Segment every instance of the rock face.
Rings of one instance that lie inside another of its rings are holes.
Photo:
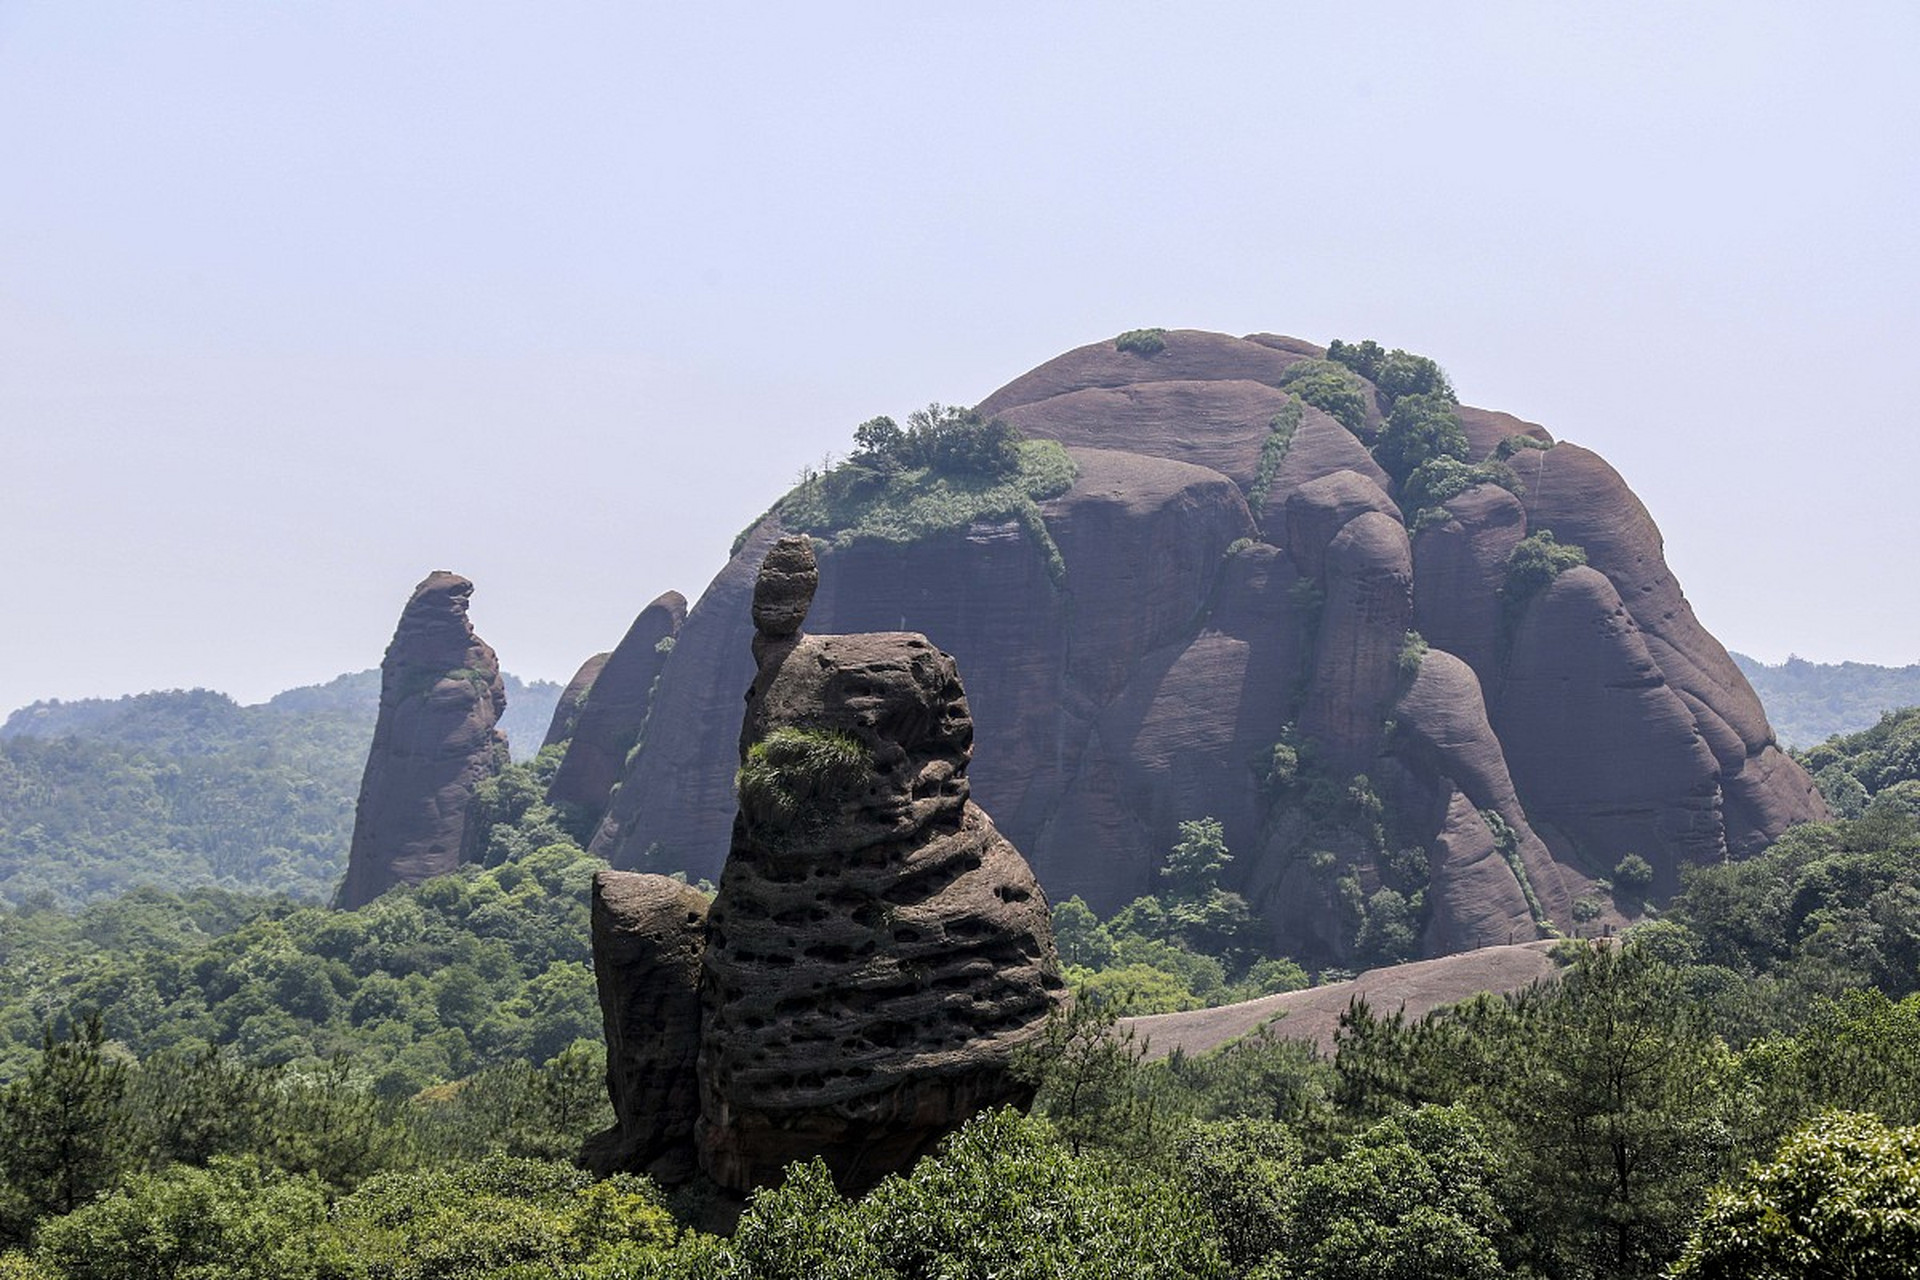
[[[1664,562],[1658,529],[1622,480],[1597,456],[1510,415],[1460,406],[1472,463],[1511,453],[1512,490],[1485,482],[1422,512],[1369,452],[1389,399],[1365,382],[1358,433],[1293,397],[1288,371],[1324,351],[1297,339],[1171,331],[1151,356],[1097,342],[1039,366],[981,403],[1031,437],[1060,441],[1079,468],[1073,487],[1037,505],[1038,520],[985,519],[900,542],[868,539],[828,545],[813,625],[832,632],[918,630],[955,656],[972,677],[971,711],[983,749],[971,783],[1056,899],[1078,894],[1105,913],[1150,890],[1180,821],[1210,814],[1223,822],[1238,887],[1273,928],[1275,946],[1311,963],[1356,964],[1366,908],[1384,888],[1418,902],[1421,945],[1430,952],[1572,927],[1572,902],[1606,896],[1601,881],[1627,852],[1655,865],[1657,899],[1687,863],[1748,854],[1792,823],[1826,814],[1806,774],[1778,750],[1756,697],[1719,644],[1699,624]],[[689,615],[659,682],[647,744],[632,762],[592,846],[618,866],[716,876],[727,846],[736,748],[727,730],[738,689],[752,678],[752,583],[783,530],[777,510],[756,528]],[[1502,593],[1513,548],[1542,529],[1585,549],[1587,564],[1510,617]],[[1465,721],[1438,716],[1435,690],[1465,703]]]
[[[590,687],[578,704],[566,753],[548,788],[549,802],[576,807],[585,828],[591,830],[604,814],[610,794],[623,775],[628,756],[645,730],[655,685],[686,614],[686,601],[678,592],[667,592],[649,604],[637,617],[622,640],[591,680]]]
[[[807,538],[773,542],[752,594],[754,672],[740,739],[739,802],[729,854],[710,911],[677,882],[659,876],[603,873],[595,885],[595,953],[609,1046],[609,1085],[621,1123],[588,1147],[597,1167],[642,1169],[673,1181],[692,1160],[721,1187],[739,1193],[777,1182],[788,1162],[822,1156],[843,1190],[857,1191],[908,1165],[980,1108],[1029,1102],[1032,1090],[1010,1074],[1013,1053],[1039,1035],[1063,988],[1045,897],[1026,862],[970,798],[971,712],[953,659],[916,633],[805,635],[800,629],[819,578]]]
[[[611,652],[595,654],[585,661],[562,691],[542,743],[542,748],[569,742],[574,735],[580,713],[599,674],[611,656]]]
[[[466,849],[468,811],[477,785],[503,768],[508,760],[506,740],[495,726],[505,708],[505,693],[494,651],[475,634],[466,614],[474,584],[459,575],[438,570],[420,583],[407,603],[383,662],[380,708],[359,797],[347,871],[336,901],[344,908],[360,907],[396,884],[413,884],[454,870],[471,851]]]
[[[693,1173],[693,1140],[699,1107],[696,1060],[700,1043],[700,974],[708,911],[705,896],[682,882],[661,876],[608,871],[595,876],[592,907],[592,949],[607,1049],[607,1088],[616,1112],[616,1125],[588,1140],[584,1161],[600,1175],[622,1170],[645,1173],[667,1183],[683,1182]]]

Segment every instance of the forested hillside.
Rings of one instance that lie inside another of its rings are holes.
[[[1735,652],[1732,657],[1764,703],[1770,721],[1784,746],[1806,749],[1834,735],[1854,733],[1871,726],[1884,712],[1920,704],[1920,663],[1898,668],[1855,662],[1824,664],[1791,657],[1783,664],[1769,665]]]
[[[565,1049],[539,1067],[510,1055],[462,1080],[413,1091],[413,1069],[454,1042],[538,1054],[528,993],[578,958],[532,959],[581,920],[576,851],[521,848],[551,818],[530,798],[514,826],[496,829],[500,863],[390,894],[359,914],[248,905],[219,894],[143,895],[84,914],[106,949],[87,958],[79,929],[43,911],[5,917],[9,982],[23,949],[65,956],[42,970],[31,999],[64,1015],[43,1040],[17,1048],[0,1105],[0,1248],[0,1274],[16,1280],[146,1277],[729,1277],[733,1280],[1000,1274],[1029,1277],[1623,1277],[1753,1275],[1811,1245],[1845,1265],[1913,1256],[1904,1217],[1885,1211],[1913,1187],[1920,1120],[1920,998],[1912,998],[1920,918],[1907,902],[1920,859],[1920,825],[1898,800],[1883,800],[1863,819],[1800,829],[1763,858],[1694,876],[1666,920],[1643,927],[1623,946],[1566,945],[1559,981],[1517,997],[1477,1001],[1415,1024],[1356,1008],[1330,1061],[1270,1033],[1207,1056],[1147,1062],[1095,996],[1061,1019],[1024,1067],[1042,1088],[1033,1119],[1006,1112],[977,1117],[936,1155],[856,1201],[840,1197],[820,1165],[794,1165],[783,1188],[754,1196],[729,1238],[708,1234],[730,1215],[698,1186],[672,1194],[630,1175],[595,1183],[565,1162],[573,1141],[606,1119],[592,1047]],[[300,1054],[274,1066],[245,1028],[208,1055],[199,1036],[237,1026],[243,975],[307,1017]],[[1809,1197],[1828,1207],[1812,1222],[1779,1211]],[[48,980],[92,965],[93,982]]]
[[[0,903],[73,907],[147,884],[179,889],[202,885],[321,901],[332,894],[344,866],[356,799],[379,698],[379,673],[368,670],[285,692],[263,704],[244,706],[210,690],[152,692],[120,698],[40,702],[14,712],[0,727]],[[509,676],[507,727],[518,756],[538,748],[560,691],[551,681],[525,683]]]

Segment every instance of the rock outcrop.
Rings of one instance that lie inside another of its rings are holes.
[[[1370,453],[1390,399],[1363,380],[1357,430],[1295,397],[1288,371],[1325,352],[1297,339],[1176,331],[1151,355],[1098,342],[1048,362],[986,398],[980,409],[1068,450],[1078,479],[1025,517],[983,519],[899,541],[833,538],[812,620],[822,631],[922,631],[972,674],[972,714],[983,749],[971,783],[1056,899],[1078,894],[1105,913],[1148,891],[1183,819],[1217,816],[1236,855],[1230,874],[1274,930],[1274,946],[1310,962],[1354,964],[1366,904],[1386,888],[1420,903],[1423,946],[1432,952],[1572,926],[1572,902],[1606,898],[1603,880],[1627,852],[1655,866],[1657,897],[1689,862],[1743,855],[1825,809],[1803,771],[1779,751],[1756,698],[1721,646],[1700,626],[1664,562],[1658,530],[1621,479],[1594,454],[1510,415],[1461,406],[1457,415],[1475,464],[1506,458],[1511,484],[1481,483],[1422,511]],[[715,876],[726,851],[736,748],[727,729],[739,687],[752,678],[750,594],[761,561],[786,530],[776,506],[688,615],[656,693],[653,724],[592,844],[616,865]],[[1526,536],[1545,530],[1585,550],[1587,565],[1518,612],[1505,607],[1507,560]],[[1473,702],[1468,737],[1449,755],[1423,690],[1398,712],[1416,678]]]
[[[616,1125],[587,1141],[583,1159],[602,1177],[616,1171],[642,1172],[670,1185],[688,1180],[694,1169],[693,1140],[700,1107],[696,1065],[700,1042],[700,976],[708,912],[706,897],[683,882],[663,876],[607,871],[595,875],[592,906],[592,951],[607,1048],[607,1089],[616,1113]]]
[[[437,570],[418,585],[405,607],[383,661],[380,707],[358,802],[347,871],[336,900],[341,907],[357,908],[398,884],[413,884],[451,871],[476,851],[468,849],[468,814],[477,784],[498,772],[508,761],[507,741],[495,726],[505,708],[505,692],[494,651],[475,634],[467,615],[473,583],[456,574]]]
[[[585,830],[592,830],[604,814],[611,794],[625,772],[628,757],[645,730],[655,685],[686,614],[687,604],[681,593],[668,591],[644,608],[591,681],[574,718],[568,749],[548,788],[549,802],[574,807]]]
[[[719,1187],[736,1194],[777,1182],[787,1163],[822,1156],[843,1190],[856,1192],[905,1167],[980,1108],[1029,1102],[1032,1088],[1012,1076],[1012,1055],[1039,1035],[1063,988],[1045,897],[1025,861],[969,796],[973,719],[954,660],[917,633],[809,635],[800,630],[819,581],[809,540],[787,537],[770,544],[751,596],[753,675],[739,743],[738,805],[729,854],[710,910],[679,883],[659,876],[604,872],[595,883],[595,954],[609,1047],[609,1086],[621,1123],[588,1146],[595,1167],[643,1169],[671,1182],[694,1160]]]
[[[610,651],[594,655],[585,661],[562,691],[542,743],[542,748],[569,742],[573,736],[579,717],[595,681],[611,656]]]

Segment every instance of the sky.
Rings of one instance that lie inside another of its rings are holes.
[[[1920,5],[1062,3],[701,5],[0,0],[0,713],[30,702],[202,685],[248,700],[377,664],[413,584],[440,567],[474,579],[474,624],[518,676],[564,680],[664,589],[696,596],[724,563],[732,537],[866,418],[935,401],[968,404],[1062,351],[1145,325],[1375,340],[1436,357],[1468,403],[1509,411],[1604,454],[1648,505],[1697,615],[1726,645],[1765,660],[1920,662],[1920,595],[1908,556],[1920,542],[1920,436],[1906,397],[1920,326]]]

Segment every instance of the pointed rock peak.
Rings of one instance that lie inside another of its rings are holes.
[[[810,537],[791,535],[781,538],[771,547],[758,574],[754,590],[752,613],[758,639],[765,644],[784,640],[799,634],[818,584],[818,570]]]
[[[413,884],[448,872],[479,851],[468,849],[467,810],[478,783],[498,772],[506,760],[506,742],[496,726],[506,701],[495,651],[475,634],[466,612],[474,584],[457,574],[436,570],[417,586],[404,608],[382,664],[381,702],[361,786],[346,876],[336,901],[347,909],[362,905],[397,884]]]
[[[643,611],[641,616],[656,615],[663,615],[670,620],[670,632],[676,632],[685,619],[689,605],[686,599],[680,592],[669,590],[656,598]]]
[[[463,576],[447,570],[435,570],[417,585],[412,596],[412,603],[420,603],[431,597],[443,600],[449,607],[464,613],[475,585]]]
[[[475,585],[463,576],[444,570],[435,570],[417,585],[403,610],[389,654],[390,658],[398,649],[411,662],[435,663],[443,660],[448,667],[461,665],[459,659],[476,640],[467,612]]]

